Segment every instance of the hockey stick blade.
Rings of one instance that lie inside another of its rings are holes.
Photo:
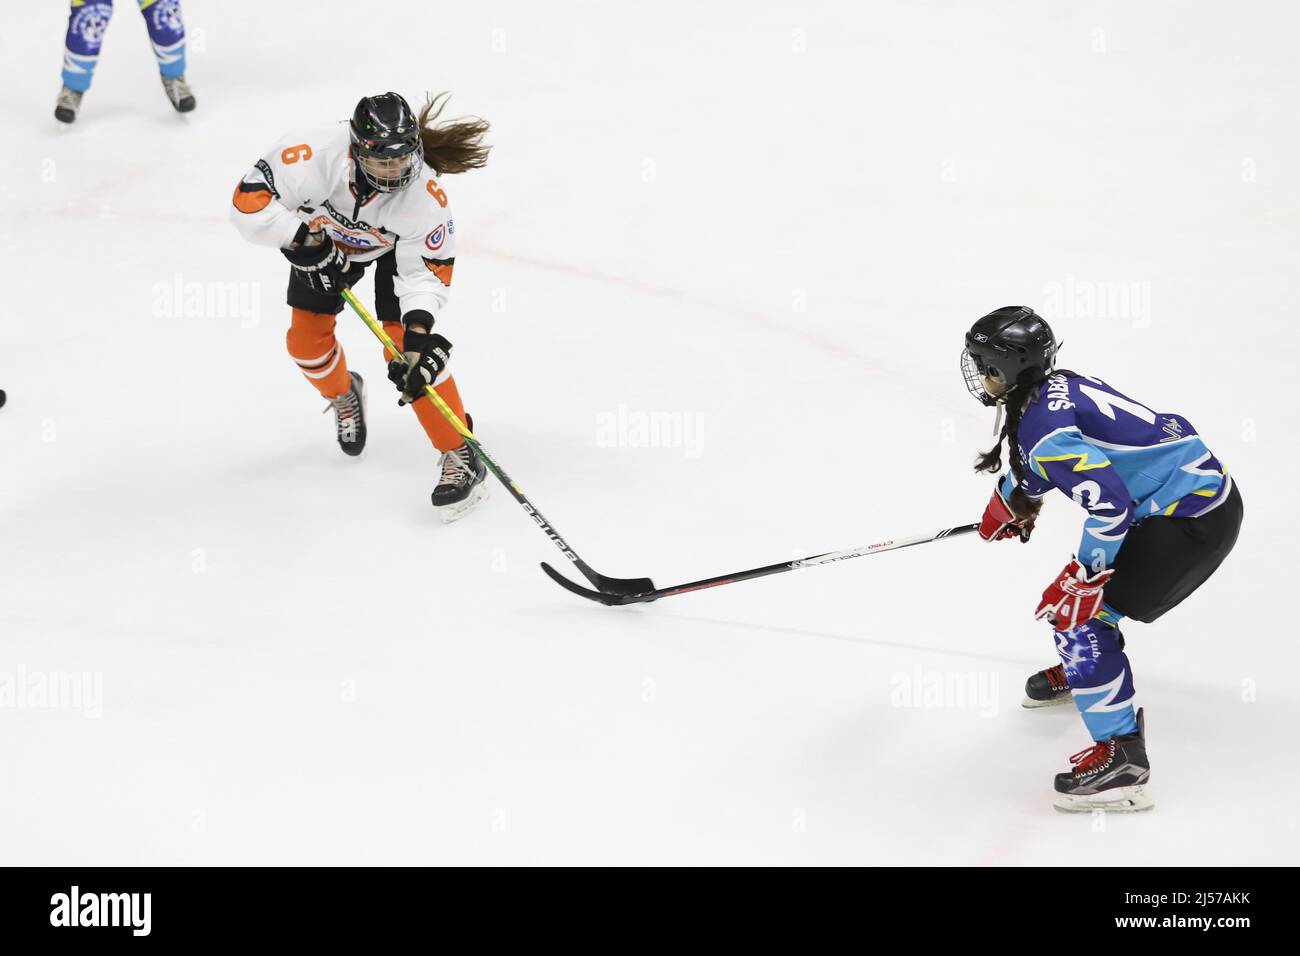
[[[558,572],[549,563],[541,562],[541,568],[555,582],[572,593],[607,606],[618,606],[645,600],[654,600],[642,596],[654,593],[655,587],[652,580],[648,578],[637,578],[633,579],[613,578],[597,574],[599,591],[580,586]]]

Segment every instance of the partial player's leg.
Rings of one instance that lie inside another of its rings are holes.
[[[1235,546],[1244,510],[1235,482],[1223,504],[1209,513],[1193,518],[1152,517],[1132,526],[1115,562],[1115,573],[1105,590],[1107,613],[1113,623],[1126,616],[1149,624],[1190,596],[1214,573]],[[1032,675],[1027,681],[1023,706],[1033,708],[1067,703],[1071,697],[1062,666],[1058,664]]]
[[[292,310],[290,327],[286,335],[287,349],[305,379],[329,401],[335,415],[336,436],[340,448],[350,456],[360,456],[366,444],[365,387],[361,375],[348,370],[343,348],[335,336],[337,313],[342,307],[342,297],[322,294],[301,283],[291,269],[287,302]]]
[[[1153,805],[1143,789],[1150,775],[1140,719],[1133,706],[1134,690],[1131,668],[1118,627],[1097,617],[1073,629],[1055,632],[1056,645],[1074,700],[1095,744],[1070,758],[1074,769],[1056,776],[1057,808],[1065,810],[1143,810]]]
[[[1107,585],[1104,609],[1084,625],[1056,635],[1057,647],[1073,697],[1096,745],[1071,759],[1075,770],[1057,776],[1058,808],[1066,810],[1141,810],[1152,805],[1144,789],[1150,775],[1142,713],[1134,714],[1132,673],[1118,626],[1124,615],[1150,623],[1186,599],[1214,573],[1235,545],[1244,513],[1239,492],[1234,485],[1220,507],[1196,518],[1152,517],[1135,525],[1129,532],[1115,562],[1115,574]]]
[[[443,521],[450,522],[464,515],[487,495],[486,467],[427,396],[410,405],[434,447],[441,452],[439,463],[440,479],[431,496],[432,505],[438,509]],[[433,388],[458,417],[472,429],[455,381],[447,370],[434,383]],[[400,322],[386,322],[383,327],[400,350],[404,342],[404,328]],[[385,348],[385,361],[391,361],[395,356]]]
[[[439,480],[430,500],[445,523],[461,517],[487,496],[486,468],[459,434],[426,396],[410,404],[432,445],[441,453],[439,464]],[[405,335],[399,302],[394,289],[395,256],[391,253],[377,260],[375,276],[375,296],[377,317],[399,350],[404,347]],[[434,389],[461,421],[465,422],[472,431],[473,427],[467,415],[455,380],[448,370],[444,370],[433,383]],[[384,358],[388,363],[396,357],[385,347]]]
[[[186,37],[179,0],[137,0],[139,8],[145,19],[150,40],[158,64],[164,90],[173,107],[180,112],[189,112],[195,108],[195,99],[185,79],[186,53]]]
[[[104,34],[112,15],[112,0],[73,0],[66,34],[62,73],[63,86],[56,104],[55,116],[60,122],[71,123],[75,121],[83,95],[90,87],[102,46]]]

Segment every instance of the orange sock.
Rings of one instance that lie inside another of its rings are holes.
[[[286,335],[288,352],[309,382],[326,398],[334,398],[348,391],[351,381],[342,347],[337,341],[334,334],[336,316],[293,308],[291,325]]]
[[[426,396],[417,400],[411,406],[434,447],[440,451],[450,451],[460,446],[464,439],[450,424],[429,398]],[[448,375],[444,380],[434,386],[435,390],[462,422],[466,421],[465,411],[454,377]],[[404,327],[399,323],[384,323],[384,328],[399,349],[404,345]],[[385,361],[391,361],[394,356],[385,348]]]

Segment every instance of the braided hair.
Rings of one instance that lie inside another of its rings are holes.
[[[1006,410],[1006,418],[995,445],[989,450],[977,456],[975,468],[976,472],[998,473],[1002,468],[1002,448],[1004,440],[1007,441],[1009,465],[1016,486],[1013,498],[1026,498],[1021,490],[1024,484],[1024,463],[1018,443],[1018,434],[1021,421],[1028,404],[1039,400],[1041,385],[1051,376],[1078,377],[1077,373],[1067,369],[1058,369],[1034,384],[1020,385],[1007,392],[1003,403]],[[1013,500],[1012,505],[1014,511],[1018,502]]]
[[[1030,386],[1019,386],[1006,393],[1004,404],[1006,415],[996,443],[991,449],[977,456],[975,468],[976,472],[999,473],[1003,467],[1002,450],[1004,439],[1007,443],[1010,468],[1018,488],[1024,481],[1024,467],[1018,447],[1018,432],[1024,409],[1032,394],[1036,396],[1037,384]]]

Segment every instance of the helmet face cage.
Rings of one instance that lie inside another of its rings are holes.
[[[965,348],[961,355],[961,367],[966,386],[971,394],[985,406],[992,406],[998,403],[998,398],[988,393],[982,380],[984,376],[998,380],[1002,380],[1002,375],[998,370],[985,364],[982,359],[972,354],[969,348]]]
[[[396,148],[397,144],[388,145],[376,140],[357,139],[352,147],[357,170],[367,183],[377,191],[387,193],[399,190],[410,184],[418,175],[423,165],[423,144],[417,139],[414,147]]]

